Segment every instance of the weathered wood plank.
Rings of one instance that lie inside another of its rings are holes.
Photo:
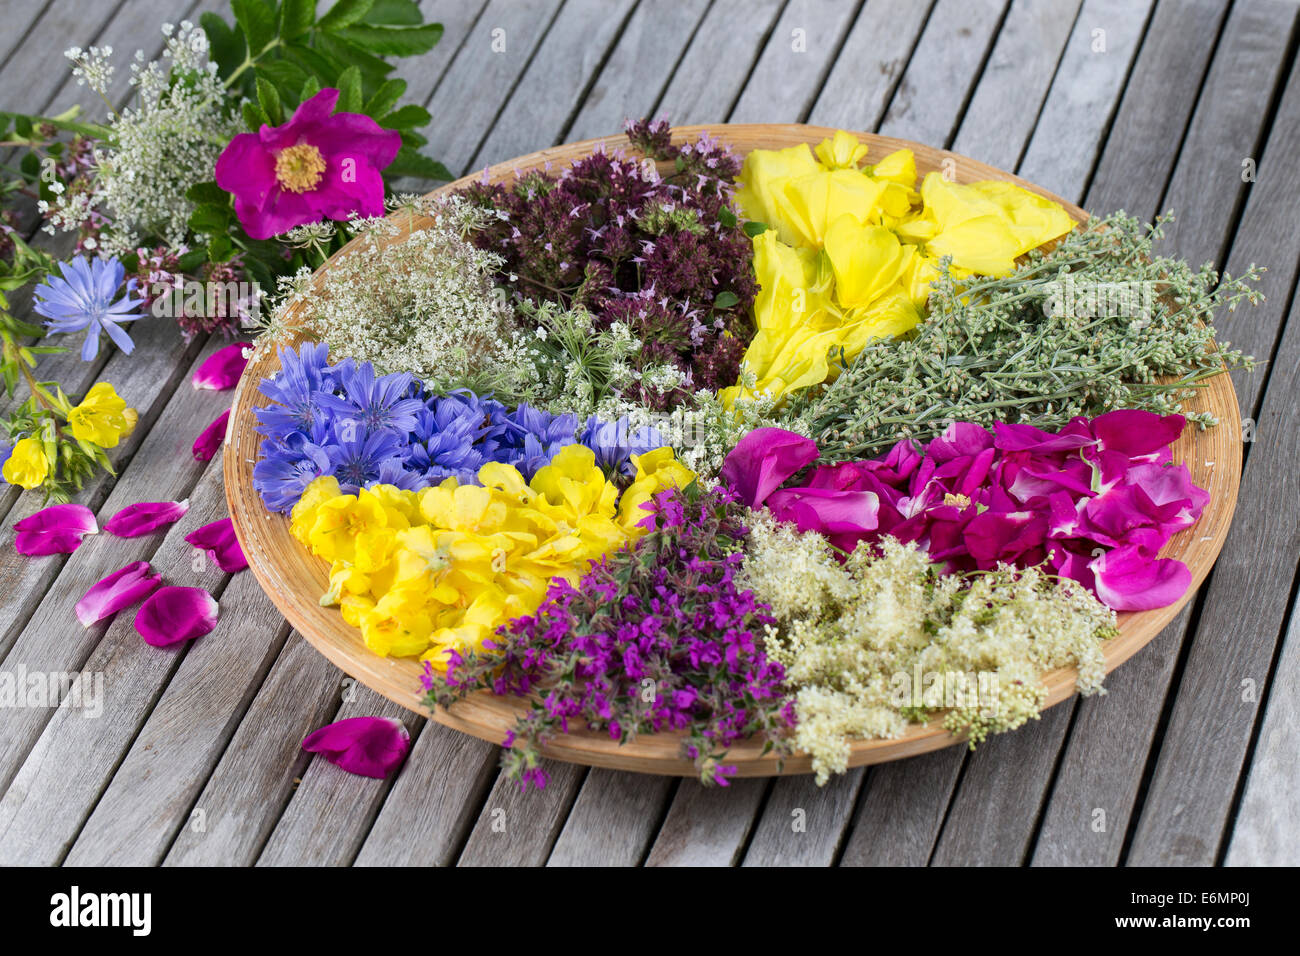
[[[454,175],[462,175],[490,130],[559,10],[561,0],[494,0],[482,13],[426,105],[435,120],[426,131],[430,141],[423,151],[441,160]]]
[[[357,853],[392,783],[392,778],[378,779],[351,774],[314,755],[257,861],[257,866],[341,866],[350,864]],[[412,735],[418,734],[424,721],[412,712],[389,701],[364,686],[352,684],[344,692],[342,706],[334,720],[371,716],[401,720]]]
[[[705,787],[698,780],[686,779],[680,783],[668,814],[657,835],[646,862],[646,866],[732,866],[738,863],[764,796],[772,782],[761,778],[734,779],[727,787]]]
[[[641,863],[659,825],[664,806],[678,782],[675,778],[598,769],[589,772],[574,805],[547,861],[548,866],[632,866]]]
[[[1170,680],[1194,605],[1194,599],[1147,647],[1106,678],[1106,695],[1077,701],[1074,706],[1075,722],[1065,741],[1056,778],[1052,784],[1030,860],[1034,866],[1113,866],[1119,862],[1129,823]],[[1059,741],[1046,745],[1058,750]]]
[[[1118,106],[1131,65],[1142,42],[1153,0],[1086,0],[1081,9],[1025,153],[1018,171],[1022,176],[1064,197],[1082,196],[1100,154],[1107,129]]]
[[[487,166],[536,150],[541,145],[559,142],[585,92],[623,28],[634,5],[631,0],[568,0],[560,11],[546,39],[533,58],[482,146],[470,162],[472,168]]]
[[[1300,819],[1294,811],[1300,804],[1300,776],[1295,773],[1296,754],[1300,751],[1300,710],[1293,705],[1300,690],[1300,610],[1293,606],[1289,629],[1268,694],[1261,730],[1254,750],[1240,807],[1234,822],[1225,862],[1229,866],[1294,866],[1300,863]]]
[[[817,788],[814,776],[808,774],[779,778],[775,781],[743,859],[743,866],[828,866],[833,863],[845,837],[866,772],[865,768],[858,768],[830,779],[822,788]]]
[[[1022,864],[1031,842],[1043,792],[1051,775],[1070,717],[1071,707],[1064,705],[1046,710],[1039,719],[1013,732],[990,737],[967,759],[966,768],[949,810],[931,859],[935,865],[983,865],[1010,866]]]
[[[574,141],[621,133],[625,120],[642,118],[651,114],[708,7],[708,0],[641,0],[634,10],[613,51],[587,95],[565,138]]]
[[[934,753],[868,768],[853,823],[839,862],[840,866],[923,866],[928,863],[962,767],[965,753],[962,747],[951,747]]]
[[[869,0],[859,13],[810,112],[808,122],[851,130],[876,130],[912,56],[933,6],[932,0]],[[890,24],[882,31],[881,24]]]
[[[938,0],[906,70],[903,74],[880,127],[882,134],[908,139],[938,147],[947,147],[954,135],[972,85],[979,80],[983,65],[1006,10],[1006,0]]]
[[[954,151],[1005,169],[1014,169],[1032,132],[1080,8],[1081,0],[1014,0],[998,36],[952,146]]]
[[[1109,693],[1102,699],[1079,701],[1075,727],[1069,738],[1043,822],[1033,862],[1049,865],[1113,864],[1119,859],[1145,764],[1191,616],[1190,604],[1149,647],[1108,680]],[[1227,25],[1163,205],[1197,211],[1170,233],[1166,248],[1194,262],[1215,258],[1230,232],[1237,196],[1230,180],[1217,186],[1205,177],[1204,169],[1217,169],[1217,182],[1234,175],[1238,183],[1243,143],[1254,145],[1267,112],[1269,97],[1285,59],[1287,34],[1296,17],[1294,7],[1254,2],[1236,6]],[[1294,279],[1300,244],[1277,205],[1279,184],[1275,165],[1270,172],[1272,194],[1251,192],[1247,215],[1252,225],[1237,234],[1275,238],[1266,248],[1241,246],[1232,254],[1279,256],[1282,268],[1264,275],[1267,301],[1261,308],[1220,316],[1221,329],[1235,340],[1243,332],[1267,352],[1282,323],[1285,297]],[[1260,395],[1257,387],[1237,387],[1244,414],[1250,415]],[[1282,143],[1269,158],[1293,171],[1294,157]],[[1231,421],[1219,427],[1239,427]]]
[[[403,101],[426,104],[432,96],[437,85],[459,51],[468,40],[474,26],[487,5],[487,0],[421,0],[420,7],[426,22],[443,24],[443,34],[437,45],[430,52],[417,56],[397,59],[390,77],[404,79],[408,85]],[[437,125],[439,118],[435,116],[431,125]]]
[[[1124,89],[1123,100],[1110,131],[1093,180],[1088,187],[1087,208],[1103,212],[1121,209],[1149,217],[1159,210],[1158,203],[1168,183],[1194,106],[1201,78],[1205,75],[1226,13],[1227,0],[1181,0],[1177,3],[1158,5],[1147,29],[1139,56]]]
[[[75,45],[85,46],[98,45],[100,36],[117,13],[118,5],[111,2],[87,3],[76,0],[53,0],[14,49],[0,72],[0,98],[6,110],[41,115],[50,109],[55,94],[68,76],[63,51]],[[29,15],[21,18],[25,26],[31,19]],[[52,59],[58,64],[52,67]]]
[[[135,608],[117,614],[81,671],[103,685],[98,718],[84,720],[84,715],[62,706],[55,712],[0,803],[0,862],[50,866],[59,862],[93,809],[169,678],[189,649],[189,644],[157,649],[144,643],[133,627]],[[172,526],[151,562],[155,570],[164,574],[164,583],[201,587],[219,597],[228,577],[210,561],[194,562],[194,549],[183,540],[185,534],[226,514],[219,467],[210,469],[191,497],[191,508],[184,518]]]
[[[303,737],[331,720],[339,704],[340,672],[296,633],[291,634],[190,811],[189,822],[177,834],[163,861],[166,866],[249,865],[255,860],[312,756],[300,749]]]
[[[800,122],[808,115],[847,38],[846,31],[861,7],[841,0],[791,0],[784,9],[728,121],[738,123],[761,122]]]
[[[3,83],[3,69],[12,53],[23,43],[29,33],[34,30],[39,20],[50,5],[51,0],[3,0],[0,4],[0,21],[6,24],[7,28],[0,37],[0,102],[7,102],[9,97],[8,86]]]
[[[540,866],[544,864],[567,817],[579,788],[588,771],[583,766],[546,760],[541,764],[549,779],[542,791],[531,788],[525,790],[499,773],[457,862],[457,866]]]
[[[356,865],[413,866],[448,866],[454,861],[496,774],[499,751],[497,747],[429,721],[418,737],[356,859]]]
[[[663,95],[658,112],[668,117],[674,125],[701,124],[724,122],[751,75],[752,69],[782,7],[780,0],[714,0]]]

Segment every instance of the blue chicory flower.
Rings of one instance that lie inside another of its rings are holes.
[[[34,290],[34,311],[47,318],[47,335],[80,332],[87,332],[80,355],[83,361],[91,361],[98,355],[100,332],[104,332],[123,353],[131,355],[135,344],[118,324],[144,318],[144,313],[138,310],[145,300],[133,296],[137,279],[127,281],[123,298],[117,298],[125,276],[125,266],[115,257],[108,260],[88,257],[57,263],[62,277],[51,274]]]
[[[606,422],[593,415],[589,417],[576,441],[595,451],[596,463],[608,474],[619,472],[631,474],[630,455],[645,453],[667,444],[658,430],[651,426],[643,426],[633,431],[626,415],[613,422]]]
[[[345,362],[335,370],[341,395],[322,392],[318,399],[319,406],[334,415],[337,423],[351,423],[364,435],[383,430],[402,436],[409,434],[416,426],[416,416],[423,406],[423,400],[411,396],[412,376],[407,373],[395,373],[376,378],[372,364],[368,362],[357,363]]]
[[[297,350],[282,347],[278,351],[281,368],[275,377],[262,380],[259,391],[272,401],[271,405],[255,410],[259,432],[271,438],[284,440],[294,432],[309,434],[323,419],[319,402],[322,395],[332,393],[334,386],[334,372],[328,365],[328,347],[323,344],[305,343]]]

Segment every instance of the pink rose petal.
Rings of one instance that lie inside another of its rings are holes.
[[[304,739],[301,747],[306,751],[322,754],[326,760],[351,773],[381,779],[401,764],[410,748],[410,737],[402,722],[394,719],[377,717],[356,717],[335,722],[314,732]]]
[[[98,533],[98,529],[94,514],[86,506],[79,504],[60,504],[47,507],[15,523],[15,548],[20,553],[31,556],[41,556],[59,553],[71,553],[79,547],[85,535]]]
[[[1100,600],[1113,609],[1123,611],[1143,611],[1167,606],[1177,601],[1191,584],[1191,572],[1181,561],[1165,558],[1151,558],[1139,545],[1127,545],[1108,552],[1092,560],[1088,565],[1095,575],[1095,590]]]
[[[252,347],[244,343],[233,343],[215,352],[205,360],[192,377],[192,384],[195,389],[226,390],[233,387],[238,381],[248,361],[245,350]]]
[[[232,519],[226,518],[203,526],[185,536],[185,541],[209,554],[222,570],[228,573],[236,572],[247,568],[248,564],[233,530]]]
[[[753,430],[740,440],[727,456],[720,472],[721,480],[734,490],[745,505],[756,508],[787,479],[818,457],[817,445],[811,439],[780,428],[765,427]]]
[[[135,603],[155,589],[161,583],[162,574],[149,575],[150,567],[148,561],[136,561],[105,577],[90,588],[76,606],[76,615],[85,628]]]
[[[195,587],[167,586],[159,589],[146,599],[136,614],[134,625],[145,641],[152,646],[161,647],[200,637],[212,631],[217,624],[219,613],[218,603],[207,591]]]
[[[778,521],[794,523],[801,532],[813,531],[823,534],[834,546],[850,553],[861,540],[871,535],[879,526],[879,498],[875,493],[867,491],[841,491],[817,488],[778,489],[769,496],[768,505]]]
[[[178,502],[140,502],[121,509],[106,522],[103,530],[115,536],[126,538],[142,536],[150,533],[161,527],[175,522],[187,512],[189,505],[188,499]]]
[[[202,432],[195,441],[192,447],[192,453],[195,460],[201,462],[208,462],[215,454],[225,437],[230,410],[224,412],[206,428]]]
[[[1164,416],[1151,412],[1133,409],[1120,409],[1103,414],[1092,420],[1091,429],[1106,450],[1121,452],[1132,459],[1155,453],[1163,447],[1173,444],[1181,434],[1185,425],[1184,417],[1176,414]]]

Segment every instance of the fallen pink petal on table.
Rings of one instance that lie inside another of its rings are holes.
[[[127,506],[116,513],[105,523],[104,530],[114,536],[126,538],[143,536],[178,520],[188,512],[189,499],[178,502],[141,502]]]
[[[191,379],[194,389],[223,390],[231,388],[237,383],[249,359],[244,350],[251,350],[251,345],[236,342],[226,346],[210,355],[196,371]]]
[[[185,541],[209,554],[221,569],[229,574],[247,568],[248,564],[241,547],[234,533],[232,519],[226,518],[203,526],[185,536]]]
[[[158,647],[166,646],[206,635],[215,628],[219,615],[219,603],[206,591],[197,587],[166,586],[157,590],[146,599],[136,614],[134,625],[146,643]]]
[[[150,564],[143,560],[132,563],[105,577],[90,588],[76,606],[76,615],[84,627],[89,627],[142,599],[161,583],[162,574],[150,575]]]
[[[224,440],[230,414],[230,410],[226,410],[201,433],[192,446],[192,452],[194,459],[200,462],[207,462],[214,456],[218,448]]]
[[[328,761],[351,773],[381,779],[401,764],[410,748],[410,737],[403,723],[396,719],[376,717],[357,717],[344,719],[321,728],[306,737],[301,745],[304,750],[320,754]]]
[[[71,553],[77,549],[86,535],[98,533],[98,528],[94,514],[83,504],[59,504],[47,507],[15,523],[15,547],[18,552],[31,556],[41,556],[59,553]]]

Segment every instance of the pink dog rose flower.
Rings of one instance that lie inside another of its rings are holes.
[[[356,113],[331,114],[339,97],[339,90],[327,87],[300,105],[288,123],[277,127],[262,126],[258,132],[237,134],[219,157],[216,167],[216,184],[235,196],[235,210],[250,238],[268,239],[303,224],[327,219],[346,220],[353,214],[378,217],[384,214],[382,170],[392,162],[401,146],[400,133],[382,129],[372,118]]]

